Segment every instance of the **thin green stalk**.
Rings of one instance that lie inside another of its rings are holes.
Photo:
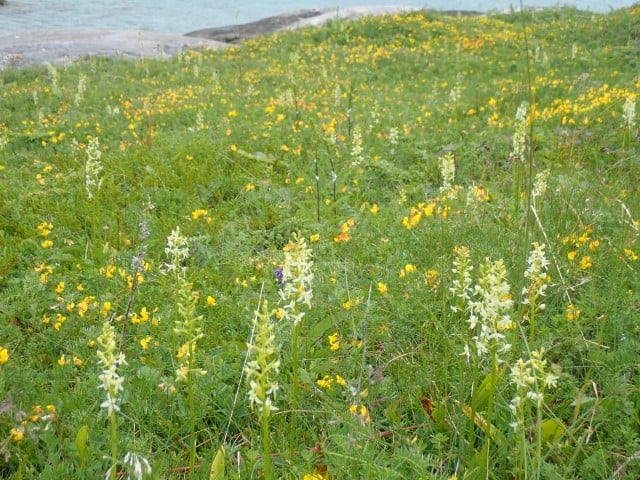
[[[110,471],[110,480],[116,480],[118,471],[117,464],[117,421],[115,412],[113,412],[109,415],[111,426],[111,457],[112,463]]]
[[[193,480],[195,473],[196,446],[195,423],[195,398],[193,386],[192,372],[193,364],[192,366],[194,355],[194,343],[190,341],[189,352],[187,381],[188,395],[189,411],[190,433],[190,445],[189,468],[189,478]]]
[[[529,40],[527,32],[527,27],[523,0],[520,0],[521,11],[521,15],[523,26],[523,37],[525,49],[526,80],[528,90],[530,114],[529,115],[529,130],[528,134],[529,144],[526,150],[527,164],[526,166],[527,170],[525,174],[526,182],[526,208],[525,221],[524,244],[528,246],[530,242],[531,218],[531,206],[533,182],[533,139],[536,104],[535,92],[532,78],[531,63],[529,52]]]
[[[263,408],[262,413],[262,432],[263,454],[263,458],[264,480],[270,480],[271,478],[272,464],[270,442],[270,431],[269,424],[270,410],[267,408]]]
[[[292,383],[291,406],[291,413],[289,435],[289,460],[291,465],[293,465],[295,450],[295,437],[296,421],[297,401],[299,378],[299,374],[298,370],[299,366],[299,353],[298,344],[301,322],[300,322],[294,326],[292,341]]]
[[[535,469],[536,469],[535,478],[538,480],[540,479],[541,466],[542,452],[542,430],[541,426],[542,422],[542,408],[539,401],[537,402],[536,409],[536,446]]]

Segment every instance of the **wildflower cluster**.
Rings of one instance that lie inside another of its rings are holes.
[[[523,288],[522,292],[523,298],[522,304],[527,305],[536,306],[541,310],[545,308],[545,304],[538,304],[539,298],[544,296],[548,285],[548,277],[547,270],[549,263],[545,255],[545,245],[537,242],[533,242],[531,251],[528,258],[527,268],[524,274],[525,278],[529,281],[529,285]]]
[[[300,310],[300,306],[303,304],[310,308],[313,295],[311,285],[313,281],[314,275],[312,270],[313,266],[313,262],[311,258],[311,249],[309,249],[304,238],[295,233],[294,240],[285,246],[285,258],[282,267],[278,270],[277,274],[280,285],[279,296],[285,303],[281,310],[282,318],[292,321],[294,325],[300,324],[306,312]]]
[[[480,267],[480,276],[478,282],[473,289],[473,296],[468,303],[468,308],[470,313],[468,321],[470,330],[475,331],[479,326],[479,330],[473,338],[478,356],[482,357],[491,352],[495,357],[499,353],[510,351],[511,345],[506,342],[504,331],[514,328],[516,324],[511,320],[510,312],[513,302],[510,292],[510,287],[506,280],[507,273],[503,260],[491,261],[487,259]]]
[[[471,274],[474,268],[471,262],[469,247],[463,246],[456,246],[454,249],[455,257],[453,261],[454,268],[451,270],[455,277],[452,283],[453,286],[449,289],[452,294],[459,299],[459,304],[464,306],[454,306],[451,307],[454,312],[461,311],[464,307],[465,304],[469,302],[472,291],[471,287],[472,281]]]
[[[0,125],[0,150],[4,153],[5,149],[8,144],[8,140],[5,131],[6,133],[6,129],[7,128],[2,125]]]
[[[45,409],[39,405],[34,405],[31,410],[31,414],[27,416],[24,412],[20,412],[21,421],[18,425],[10,429],[10,439],[14,442],[21,442],[27,434],[27,438],[36,436],[39,431],[48,431],[53,423],[58,419],[57,412],[55,405],[46,405]]]
[[[547,370],[547,362],[542,358],[544,354],[544,348],[537,351],[532,351],[529,359],[525,361],[521,358],[512,366],[510,375],[511,383],[516,386],[516,394],[511,401],[509,408],[516,419],[511,425],[516,431],[523,428],[524,408],[527,403],[532,403],[536,408],[540,408],[543,403],[545,390],[556,387],[558,377]]]
[[[251,404],[257,407],[259,411],[263,413],[277,410],[273,402],[279,387],[277,380],[280,365],[279,352],[275,344],[274,324],[271,320],[271,313],[268,309],[268,302],[264,301],[262,311],[256,311],[253,322],[255,330],[255,338],[253,342],[247,344],[249,356],[254,356],[252,360],[248,361],[245,368],[246,380],[249,386],[248,396]]]
[[[546,169],[536,174],[533,185],[532,193],[532,197],[535,199],[543,196],[546,192],[547,188],[548,178],[550,174],[550,169]]]
[[[89,199],[93,199],[93,190],[100,188],[102,181],[99,177],[103,167],[101,161],[102,153],[100,149],[99,138],[94,137],[90,139],[86,148],[86,153],[87,157],[85,165],[85,186]]]
[[[202,323],[203,317],[200,315],[196,315],[196,308],[198,300],[198,296],[192,289],[192,284],[188,282],[183,278],[178,278],[178,292],[177,311],[178,317],[175,322],[173,331],[180,338],[184,338],[184,342],[177,352],[176,357],[180,362],[178,369],[176,371],[176,381],[179,382],[189,383],[191,375],[195,374],[200,375],[205,375],[206,371],[202,369],[194,367],[196,345],[199,340],[204,337],[202,330]]]
[[[635,127],[636,123],[636,104],[635,97],[631,96],[627,96],[623,105],[623,111],[622,115],[623,125],[625,127],[630,131]]]
[[[186,268],[183,263],[189,258],[189,246],[187,237],[181,235],[179,226],[176,227],[167,238],[167,246],[165,249],[165,253],[169,258],[169,263],[165,263],[165,272],[174,272],[178,276],[184,275]]]
[[[455,160],[453,153],[449,152],[439,158],[440,164],[440,168],[442,179],[442,185],[440,188],[440,192],[444,194],[448,198],[455,198],[456,194],[456,190],[454,185],[455,173]]]
[[[363,155],[363,151],[362,134],[360,129],[357,125],[353,130],[352,144],[351,151],[352,165],[355,166],[359,165],[364,159]]]
[[[334,237],[334,242],[338,243],[345,242],[349,242],[352,238],[350,234],[350,230],[355,224],[354,220],[350,218],[341,225],[341,229],[340,234]]]
[[[524,102],[517,108],[515,119],[515,130],[512,142],[512,153],[511,155],[513,160],[522,162],[525,158],[527,135],[526,131],[527,125],[527,119],[528,103]]]
[[[119,366],[127,364],[124,353],[118,351],[116,344],[114,326],[108,321],[104,321],[103,326],[102,334],[95,340],[99,347],[97,351],[98,362],[103,370],[99,377],[101,384],[98,386],[106,391],[107,399],[99,406],[106,409],[109,416],[120,410],[118,403],[119,399],[119,393],[124,390],[123,385],[124,377],[119,375],[118,370]]]

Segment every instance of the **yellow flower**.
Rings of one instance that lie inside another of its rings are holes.
[[[10,432],[12,441],[17,442],[19,442],[23,440],[24,436],[24,427],[21,426],[17,428],[12,428]]]
[[[107,317],[109,312],[111,309],[111,304],[109,301],[105,301],[104,303],[103,301],[103,306],[100,310],[99,314],[105,318]]]
[[[428,286],[432,287],[435,285],[438,275],[438,271],[432,269],[425,272],[424,276],[425,282]]]
[[[51,232],[53,228],[53,224],[52,224],[48,222],[41,222],[36,228],[37,231],[39,235],[43,237],[47,237]]]
[[[377,203],[375,203],[371,206],[370,211],[372,214],[376,214],[378,213],[380,209]]]
[[[60,358],[57,361],[58,366],[63,366],[67,364],[68,364],[68,360],[66,360],[66,358],[65,354],[62,354]]]
[[[628,248],[624,248],[624,252],[627,257],[630,261],[634,261],[638,260],[638,256],[632,249]]]
[[[188,352],[189,350],[189,343],[184,343],[179,349],[177,353],[176,354],[176,358],[179,359],[183,358]]]
[[[193,220],[197,220],[201,217],[206,217],[208,214],[208,210],[202,209],[197,209],[193,211],[192,211],[191,215]]]
[[[336,375],[335,378],[337,384],[341,386],[345,386],[346,384],[346,380],[342,377],[340,375]]]
[[[349,412],[359,417],[360,421],[364,424],[370,423],[371,419],[367,408],[363,405],[354,405],[349,406]]]
[[[152,337],[150,336],[146,336],[146,337],[140,340],[139,342],[143,350],[148,350],[149,348],[150,343],[152,339]]]
[[[206,303],[207,301],[207,305],[212,306],[216,306],[217,304],[217,302],[215,298],[211,296],[207,296]]]
[[[573,261],[577,255],[577,252],[575,251],[570,251],[569,253],[568,251],[567,258],[571,261]]]
[[[310,243],[316,243],[318,242],[320,238],[320,234],[314,234],[310,236]]]
[[[567,308],[566,315],[566,319],[570,321],[577,319],[581,316],[581,311],[574,306],[573,304],[569,304]]]
[[[49,248],[53,246],[53,241],[49,240],[43,240],[45,241],[41,242],[41,247],[47,249],[45,248]]]
[[[316,382],[319,387],[326,389],[331,388],[333,384],[333,380],[330,376],[326,375],[321,379],[318,379]]]
[[[7,349],[5,348],[1,348],[0,351],[0,365],[7,363],[7,362],[9,359],[9,354]]]
[[[65,287],[65,283],[64,281],[60,281],[56,287],[55,292],[59,295],[63,293]]]
[[[386,284],[382,282],[379,282],[378,284],[378,288],[379,292],[383,295],[386,295],[388,292],[388,288]]]
[[[579,263],[580,269],[585,270],[593,266],[590,256],[589,256],[584,255],[581,259]]]
[[[326,480],[329,478],[325,475],[322,475],[318,473],[313,473],[315,474],[305,474],[303,478],[303,480]]]
[[[334,332],[334,333],[328,336],[328,338],[330,346],[330,350],[332,351],[336,351],[340,348],[340,344],[338,332]]]

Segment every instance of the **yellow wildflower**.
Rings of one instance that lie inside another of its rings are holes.
[[[593,266],[590,256],[589,256],[584,255],[581,259],[579,263],[580,269],[585,270]]]
[[[7,362],[9,359],[9,354],[7,348],[3,348],[5,347],[1,348],[0,349],[0,365],[7,363]]]
[[[149,348],[150,343],[152,339],[152,337],[151,336],[147,336],[142,339],[139,342],[143,350],[148,350]]]
[[[570,321],[577,319],[581,316],[581,311],[574,306],[573,304],[569,304],[566,311],[566,319]]]
[[[330,350],[332,351],[336,351],[340,348],[340,344],[338,332],[334,332],[334,333],[328,336],[328,338],[330,346]]]
[[[23,440],[24,436],[24,427],[21,426],[16,428],[12,428],[10,432],[12,441],[17,442],[19,442]]]

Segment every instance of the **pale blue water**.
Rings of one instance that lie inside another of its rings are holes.
[[[504,0],[406,0],[297,0],[262,1],[204,0],[139,0],[135,1],[119,0],[7,0],[6,4],[0,7],[0,34],[40,29],[97,28],[136,29],[165,33],[182,34],[198,29],[244,23],[291,10],[320,7],[343,8],[366,5],[389,5],[398,4],[442,10],[472,10],[484,12],[492,10],[505,10],[520,3]],[[525,6],[555,6],[560,3],[595,12],[606,12],[612,9],[633,5],[638,0],[527,0]]]

